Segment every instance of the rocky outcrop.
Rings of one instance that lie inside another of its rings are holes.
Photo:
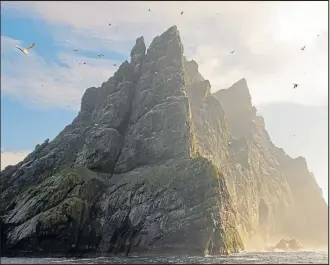
[[[328,244],[328,206],[323,198],[321,189],[316,182],[313,174],[308,169],[306,161],[302,156],[294,159],[285,154],[283,150],[277,148],[276,158],[277,157],[281,167],[286,176],[292,193],[293,203],[294,207],[290,210],[287,224],[284,229],[284,233],[290,236],[298,239],[305,244],[312,246],[322,246]]]
[[[223,172],[233,201],[238,210],[237,217],[239,225],[239,230],[247,247],[256,248],[255,238],[260,237],[262,243],[259,248],[263,249],[265,242],[272,241],[282,235],[295,238],[312,245],[327,245],[327,207],[320,190],[312,174],[308,171],[305,160],[301,158],[293,159],[286,155],[283,150],[274,146],[266,130],[263,118],[256,115],[257,109],[251,104],[251,98],[245,78],[239,81],[229,88],[211,94],[209,81],[203,79],[199,72],[197,62],[185,60],[185,64],[188,83],[187,90],[191,105],[193,122],[200,148],[199,152],[202,156],[207,157]]]
[[[289,240],[281,239],[276,245],[275,247],[270,247],[271,252],[272,251],[276,250],[289,251],[296,251],[302,249],[302,247],[299,242],[298,240],[294,239]]]
[[[135,47],[131,50],[131,61],[122,63],[116,73],[99,88],[88,88],[82,98],[80,113],[54,140],[41,144],[19,164],[8,167],[1,172],[1,239],[4,244],[2,251],[7,254],[32,253],[56,254],[79,253],[148,253],[223,254],[240,251],[244,247],[236,227],[235,208],[232,204],[223,175],[211,162],[198,154],[198,147],[191,117],[191,111],[186,89],[183,49],[178,31],[175,25],[153,40],[147,51],[142,37],[137,39]]]
[[[0,214],[2,253],[10,254],[27,252],[49,254],[105,253],[116,254],[145,253],[213,255],[236,252],[244,248],[243,244],[249,247],[254,237],[260,237],[264,243],[282,238],[295,238],[304,244],[327,244],[327,206],[318,187],[303,158],[292,159],[273,144],[266,130],[263,118],[257,115],[245,79],[239,81],[231,87],[212,94],[210,82],[201,76],[196,61],[188,61],[183,55],[183,49],[178,31],[175,26],[155,38],[147,50],[142,37],[138,38],[131,52],[131,60],[124,62],[110,79],[97,88],[88,88],[82,97],[80,113],[53,141],[47,140],[40,145],[19,164],[5,168],[1,173],[1,190]]]
[[[293,159],[291,158],[273,144],[265,128],[265,124],[263,118],[256,115],[256,109],[251,103],[251,99],[247,85],[244,79],[235,84],[230,88],[226,90],[220,90],[215,95],[218,99],[223,107],[227,118],[228,129],[235,139],[245,139],[248,146],[246,154],[248,158],[249,171],[245,172],[245,176],[255,182],[256,186],[251,191],[257,195],[254,208],[256,209],[255,213],[259,216],[259,229],[257,233],[267,235],[265,240],[282,235],[295,238],[304,243],[313,246],[327,245],[327,240],[328,228],[327,224],[328,216],[326,203],[312,173],[308,170],[305,159],[301,158]],[[238,106],[227,104],[234,99],[239,103]],[[250,198],[248,193],[245,198]],[[252,185],[248,185],[249,189]]]

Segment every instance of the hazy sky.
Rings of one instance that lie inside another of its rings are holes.
[[[328,92],[328,2],[255,2],[251,1],[239,2],[73,2],[1,2],[1,148],[1,167],[18,162],[39,143],[55,136],[76,116],[84,90],[91,86],[98,86],[112,75],[122,61],[127,59],[137,37],[144,36],[147,46],[154,37],[173,25],[177,25],[181,35],[186,56],[198,62],[200,71],[211,83],[213,92],[228,87],[245,76],[251,92],[253,103],[264,117],[271,137],[276,145],[283,148],[291,156],[304,156],[327,198],[328,186],[327,125]],[[25,56],[12,46],[18,45],[28,46],[33,42],[37,43],[30,56]],[[293,83],[299,83],[298,89],[292,90]],[[99,58],[98,53],[103,53],[105,57]],[[305,51],[300,49],[306,45]],[[230,53],[234,48],[236,53]]]

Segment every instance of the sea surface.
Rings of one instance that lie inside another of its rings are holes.
[[[1,264],[101,264],[99,263],[108,264],[185,264],[328,264],[328,251],[300,251],[298,252],[244,252],[227,256],[209,256],[205,257],[187,256],[142,256],[120,257],[73,258],[13,258],[1,257]]]

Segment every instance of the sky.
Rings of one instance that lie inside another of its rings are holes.
[[[16,164],[45,139],[52,139],[75,118],[79,110],[81,98],[86,88],[100,85],[111,77],[121,62],[128,58],[137,37],[144,36],[147,47],[155,36],[160,34],[173,25],[177,25],[183,43],[185,56],[196,61],[203,76],[211,82],[212,92],[227,88],[242,78],[246,78],[254,104],[265,119],[266,127],[274,143],[285,150],[291,157],[304,156],[309,167],[323,191],[326,201],[328,196],[328,12],[328,1],[269,2],[265,1],[197,2],[140,2],[86,2],[73,1],[63,2],[2,2],[1,7],[1,169],[10,164]],[[32,42],[36,43],[28,57],[13,46],[28,47]],[[293,83],[300,85],[293,90]],[[97,57],[100,53],[105,55],[101,58]]]

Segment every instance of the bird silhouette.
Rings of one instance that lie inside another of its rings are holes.
[[[148,11],[152,11],[150,9],[150,7]]]
[[[73,50],[76,52],[79,50],[75,49]]]
[[[294,89],[299,86],[297,85],[299,84],[294,84],[296,83],[292,84],[294,85],[293,89]]]
[[[116,64],[113,64],[113,66],[116,66]]]
[[[113,24],[109,23],[109,27],[110,26]]]
[[[103,57],[105,55],[101,54],[98,54],[99,57]]]
[[[230,52],[233,53],[235,52],[235,48],[233,51]]]
[[[29,50],[33,48],[35,45],[35,43],[32,43],[32,45],[26,48],[21,48],[18,46],[15,47],[24,53],[24,54],[29,55]]]
[[[183,15],[183,13],[185,12],[181,11],[181,15]]]
[[[306,47],[307,46],[304,46],[300,49],[304,51]]]

